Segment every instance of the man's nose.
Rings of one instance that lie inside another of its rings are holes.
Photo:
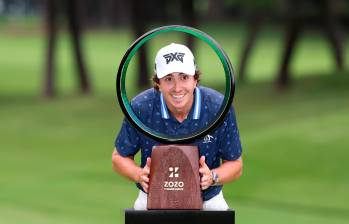
[[[176,79],[174,81],[174,87],[173,88],[175,92],[179,92],[181,89],[181,84],[180,80]]]

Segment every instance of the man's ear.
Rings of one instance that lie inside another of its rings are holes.
[[[161,92],[160,86],[159,83],[155,83],[159,91]]]

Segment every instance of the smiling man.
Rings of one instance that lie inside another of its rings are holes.
[[[187,135],[203,129],[215,119],[223,101],[223,96],[215,90],[198,85],[200,79],[200,73],[196,68],[194,57],[191,51],[184,45],[172,43],[160,49],[155,57],[155,74],[153,78],[154,88],[146,90],[138,95],[132,100],[131,105],[134,111],[144,124],[156,131],[169,135]],[[200,165],[201,185],[204,210],[225,210],[229,208],[223,196],[222,189],[223,184],[234,181],[240,177],[242,172],[241,145],[234,111],[233,106],[226,116],[224,122],[211,133],[200,139],[190,143],[199,147]],[[147,204],[147,197],[152,147],[161,144],[137,131],[125,118],[115,142],[115,149],[112,156],[113,170],[135,182],[140,190],[134,205],[135,210],[146,210]],[[134,155],[141,149],[141,164],[140,168],[134,161]]]

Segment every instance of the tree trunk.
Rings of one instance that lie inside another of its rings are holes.
[[[288,86],[290,81],[289,74],[289,67],[291,58],[294,48],[296,42],[300,34],[301,28],[301,24],[299,20],[294,18],[289,21],[289,25],[287,26],[286,27],[286,33],[284,49],[284,53],[283,53],[281,65],[276,83],[279,88],[283,89]]]
[[[225,18],[226,17],[225,12],[224,0],[209,0],[208,3],[208,13],[207,11],[208,20],[212,21],[223,21]]]
[[[68,21],[69,29],[71,36],[73,44],[74,54],[77,65],[78,75],[79,82],[81,91],[84,93],[88,93],[92,90],[90,85],[88,76],[82,52],[81,43],[80,29],[79,12],[79,0],[68,0],[67,3],[67,7]]]
[[[320,17],[322,20],[322,24],[324,32],[332,46],[333,52],[338,70],[344,69],[343,68],[343,56],[341,40],[340,30],[338,27],[338,20],[336,20],[335,16],[331,7],[332,2],[328,0],[323,0],[325,1],[320,1],[321,13]]]
[[[255,12],[250,15],[248,25],[248,35],[246,43],[244,48],[243,48],[239,69],[239,81],[244,83],[245,79],[245,72],[248,59],[257,37],[259,31],[261,26],[261,15],[260,15],[256,12]]]
[[[194,1],[192,0],[182,0],[181,3],[181,10],[183,14],[183,18],[184,24],[192,27],[196,27],[197,25],[196,14],[194,8]],[[188,48],[192,51],[194,55],[195,49],[195,37],[189,34],[186,34],[185,39],[186,37],[186,44]]]
[[[56,20],[57,5],[55,0],[46,0],[45,10],[46,30],[46,38],[47,42],[46,53],[46,59],[45,68],[44,81],[43,96],[49,98],[53,97],[55,95],[54,80],[55,69],[54,65],[54,61],[56,42],[57,27]]]
[[[143,34],[144,34],[146,30],[147,18],[146,12],[145,12],[143,4],[146,2],[142,1],[132,0],[131,3],[131,12],[132,20],[131,18],[133,32],[136,37],[137,38]],[[140,88],[147,86],[147,84],[149,84],[150,77],[148,75],[147,53],[147,48],[145,44],[143,46],[139,48],[138,53],[139,57],[138,64],[138,79],[137,86]]]

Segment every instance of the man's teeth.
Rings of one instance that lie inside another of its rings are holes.
[[[171,95],[176,99],[180,99],[184,97],[184,95]]]

